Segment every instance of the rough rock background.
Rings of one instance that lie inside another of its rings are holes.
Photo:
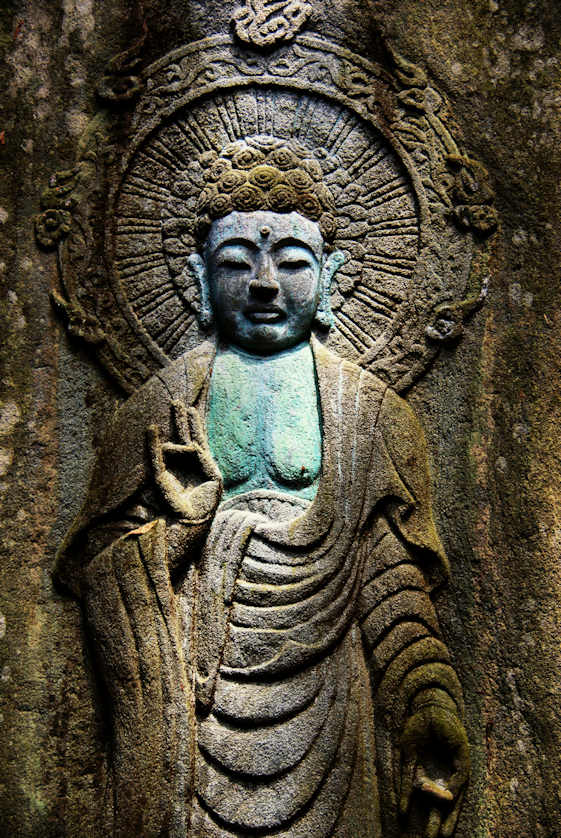
[[[486,307],[475,316],[461,345],[445,352],[409,397],[425,426],[432,452],[439,528],[452,561],[454,578],[438,599],[441,621],[466,693],[474,773],[458,831],[460,838],[555,838],[561,834],[561,713],[561,585],[559,569],[561,546],[561,448],[557,431],[561,405],[560,217],[561,61],[561,10],[556,0],[317,0],[310,28],[377,60],[382,33],[403,55],[425,67],[435,86],[448,96],[468,148],[490,171],[502,227],[491,244],[491,290]],[[0,400],[1,599],[0,630],[0,782],[2,834],[22,836],[94,836],[103,796],[105,767],[95,743],[106,733],[94,699],[95,687],[77,605],[53,587],[50,574],[55,550],[83,495],[93,447],[117,393],[80,346],[68,340],[49,303],[49,291],[56,283],[55,259],[36,248],[31,222],[49,174],[72,163],[77,140],[95,108],[94,87],[106,62],[140,35],[144,19],[150,33],[145,55],[147,62],[187,41],[226,29],[234,3],[221,0],[51,0],[3,0],[0,10],[0,51],[3,107],[0,128],[0,290],[1,345]]]

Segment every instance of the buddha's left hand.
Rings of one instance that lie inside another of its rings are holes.
[[[470,770],[469,746],[464,727],[456,715],[438,705],[430,705],[418,710],[407,720],[401,737],[402,763],[400,810],[402,817],[408,814],[414,793],[421,796],[423,808],[429,812],[424,832],[424,838],[450,838],[456,826]]]

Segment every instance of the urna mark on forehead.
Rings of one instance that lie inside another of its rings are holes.
[[[268,211],[258,211],[254,212],[233,212],[226,216],[213,222],[209,231],[206,246],[207,253],[211,255],[231,243],[245,244],[258,250],[263,248],[272,249],[286,245],[306,248],[319,262],[322,258],[324,247],[323,237],[317,224],[296,212],[286,213],[276,213]]]

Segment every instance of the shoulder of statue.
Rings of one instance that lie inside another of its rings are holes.
[[[349,420],[353,412],[358,409],[356,415],[364,426],[368,426],[372,430],[377,425],[388,385],[374,374],[353,362],[340,356],[320,343],[315,337],[311,343],[314,355],[319,386],[323,397],[341,400],[341,408]],[[358,393],[358,403],[356,398]]]
[[[187,406],[194,404],[210,372],[216,351],[214,344],[208,340],[176,359],[154,374],[119,407],[108,427],[108,432],[126,422],[132,421],[134,425],[140,424],[145,428],[149,422],[159,423],[160,419],[169,415],[169,402],[179,399],[184,401]]]
[[[345,358],[328,348],[313,336],[310,342],[319,374],[325,373],[339,376],[342,367],[344,379],[353,379],[356,383],[361,382],[361,386],[366,387],[383,397],[384,393],[389,387],[386,383],[368,370],[352,361]]]

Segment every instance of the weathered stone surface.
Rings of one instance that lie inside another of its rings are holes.
[[[380,35],[398,52],[425,69],[434,85],[448,96],[468,150],[487,167],[502,227],[492,241],[488,264],[475,268],[492,277],[489,298],[456,348],[444,350],[427,376],[408,395],[427,433],[435,479],[437,524],[453,568],[452,583],[441,592],[437,604],[443,632],[464,689],[473,769],[458,836],[556,836],[559,817],[559,690],[558,491],[560,466],[556,430],[559,407],[559,248],[556,231],[559,214],[559,18],[555,3],[498,3],[334,2],[314,2],[307,29],[385,65],[390,59]],[[3,365],[0,421],[2,489],[2,644],[3,812],[6,831],[24,835],[99,835],[107,768],[98,744],[109,736],[102,703],[77,604],[51,582],[54,553],[84,497],[86,477],[106,417],[121,396],[110,381],[92,365],[90,353],[64,335],[49,303],[49,291],[58,284],[53,257],[37,251],[31,223],[50,175],[73,164],[76,145],[96,107],[93,94],[108,61],[139,37],[144,19],[148,32],[143,61],[155,60],[177,46],[228,29],[233,5],[214,2],[119,4],[81,2],[52,5],[30,2],[7,4],[0,14],[7,109],[0,130],[0,152],[7,170],[1,189]]]

